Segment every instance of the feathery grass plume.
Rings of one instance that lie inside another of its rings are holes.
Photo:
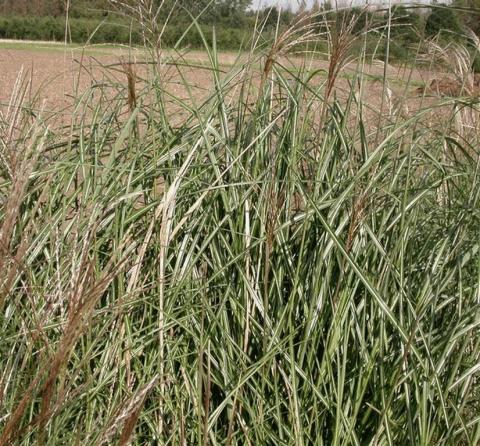
[[[176,1],[172,6],[163,25],[159,23],[159,17],[161,13],[166,7],[165,0],[156,1],[154,0],[140,0],[136,1],[124,0],[109,0],[112,5],[116,7],[119,12],[137,23],[142,33],[143,41],[145,48],[153,52],[154,60],[158,64],[159,74],[162,63],[162,37],[171,15],[174,11],[176,6]]]
[[[317,12],[310,13],[304,12],[296,17],[292,24],[282,31],[278,29],[278,23],[277,25],[276,34],[269,51],[265,58],[262,71],[262,77],[261,86],[265,83],[269,77],[275,64],[281,56],[285,56],[301,49],[309,43],[315,43],[324,34],[318,28],[318,20],[321,13]]]
[[[437,63],[448,70],[454,79],[445,79],[437,80],[429,86],[429,90],[443,95],[456,96],[478,96],[479,92],[477,86],[476,78],[474,70],[474,63],[475,53],[480,51],[480,42],[478,37],[472,31],[467,29],[466,37],[474,50],[469,49],[464,43],[452,42],[445,45],[436,40],[432,40],[427,43],[428,56],[432,58],[434,63]]]
[[[174,13],[177,1],[175,1],[168,12],[166,19],[162,26],[159,20],[160,14],[166,7],[165,0],[140,0],[136,1],[126,0],[109,0],[112,5],[123,15],[136,23],[139,27],[142,33],[144,48],[153,63],[154,72],[153,77],[158,86],[155,90],[158,107],[164,111],[159,112],[165,129],[169,129],[170,123],[165,119],[166,113],[165,85],[167,82],[165,70],[165,58],[163,54],[162,41],[162,37],[171,16]]]
[[[476,84],[475,74],[473,70],[473,60],[474,56],[464,44],[454,42],[447,45],[442,45],[432,40],[428,45],[429,53],[434,60],[449,70],[450,76],[432,80],[426,88],[417,90],[420,92],[456,98],[464,98],[469,103],[466,107],[463,100],[456,101],[452,105],[451,114],[452,118],[450,121],[454,126],[454,132],[464,139],[474,138],[478,132],[480,123],[478,99],[480,91]],[[471,39],[474,45],[478,46],[478,37],[472,35]]]
[[[351,49],[360,36],[355,34],[354,30],[362,17],[361,13],[352,15],[346,14],[340,14],[340,17],[331,18],[331,14],[324,14],[325,27],[327,31],[328,55],[328,65],[327,78],[321,106],[320,110],[318,130],[322,132],[330,105],[330,100],[338,78],[341,72],[348,63],[352,62],[357,55],[353,55]],[[364,30],[369,30],[369,25],[366,21],[364,25]]]
[[[41,442],[45,441],[45,430],[46,424],[56,411],[51,407],[54,397],[56,382],[64,380],[64,369],[76,344],[84,331],[88,329],[94,308],[96,304],[115,277],[124,265],[130,251],[134,245],[130,244],[126,252],[123,265],[110,261],[110,264],[97,281],[94,277],[93,263],[89,258],[88,246],[91,242],[91,238],[94,232],[90,231],[85,238],[85,242],[79,260],[79,273],[78,277],[69,293],[69,306],[67,316],[67,322],[63,333],[53,354],[42,358],[41,366],[31,381],[27,391],[7,420],[0,436],[0,445],[10,444],[13,435],[29,403],[39,394],[41,398],[40,412],[37,418],[31,421],[29,428],[39,425],[39,438]],[[63,392],[60,391],[56,409],[61,408]]]
[[[340,20],[331,20],[327,22],[328,52],[328,65],[327,82],[325,92],[325,101],[327,104],[330,97],[339,74],[344,67],[351,61],[353,56],[350,52],[353,44],[357,37],[353,31],[358,22],[361,18],[361,14],[350,16],[346,15],[342,16]],[[365,28],[368,29],[368,24],[365,24]]]
[[[440,90],[440,94],[445,94],[453,96],[459,96],[474,95],[473,89],[474,85],[473,60],[471,55],[466,46],[455,42],[450,43],[445,46],[431,40],[428,44],[429,54],[450,71],[454,78],[449,87],[444,90]]]
[[[32,119],[31,109],[32,105],[28,103],[26,93],[29,89],[29,81],[21,71],[17,78],[6,113],[0,117],[0,136],[2,168],[2,175],[7,181],[2,188],[2,219],[0,225],[0,306],[2,309],[6,298],[10,292],[18,271],[22,269],[22,260],[27,248],[29,235],[27,229],[23,234],[17,235],[15,229],[22,217],[21,205],[25,197],[31,174],[44,148],[47,131],[43,126],[41,119]]]

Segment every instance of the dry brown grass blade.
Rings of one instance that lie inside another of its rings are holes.
[[[5,112],[0,114],[0,160],[3,164],[10,178],[13,178],[14,171],[17,166],[17,159],[20,163],[24,158],[24,148],[25,144],[23,140],[24,136],[30,133],[29,127],[36,124],[31,122],[31,116],[24,111],[28,110],[27,98],[27,93],[31,88],[31,79],[22,68],[19,72],[14,83],[8,106]]]
[[[130,112],[133,112],[137,105],[136,80],[137,82],[136,67],[135,62],[127,61],[122,58],[120,62],[127,79],[127,90],[128,96],[127,101]]]
[[[118,249],[124,253],[118,263],[113,260],[115,256],[109,261],[103,272],[99,273],[99,278],[95,279],[94,263],[89,257],[89,245],[92,241],[99,222],[97,220],[90,229],[86,237],[83,246],[79,268],[80,273],[72,284],[70,292],[68,321],[53,357],[46,357],[36,376],[32,380],[26,392],[8,419],[0,437],[0,446],[8,445],[21,420],[28,405],[36,395],[41,394],[41,404],[39,416],[30,424],[29,429],[34,425],[39,425],[39,434],[41,439],[45,434],[45,427],[52,412],[52,404],[57,380],[67,362],[74,347],[89,324],[95,307],[99,299],[104,293],[113,280],[126,266],[130,254],[135,248],[136,244],[131,242],[128,232],[125,236],[124,241]]]
[[[129,444],[131,436],[134,430],[140,412],[144,402],[148,394],[157,384],[159,380],[159,376],[157,374],[152,380],[143,386],[128,400],[124,402],[115,415],[96,444],[100,446],[107,444],[112,444],[112,440],[123,426],[118,445],[123,446]]]
[[[31,141],[25,143],[20,165],[16,166],[12,172],[12,183],[10,191],[4,203],[5,215],[2,223],[0,227],[0,309],[9,291],[9,287],[16,273],[11,269],[18,269],[20,266],[18,260],[20,254],[26,249],[25,242],[26,233],[22,234],[24,238],[19,241],[16,249],[12,244],[14,230],[20,215],[20,207],[25,195],[27,186],[30,180],[30,176],[43,149],[45,141],[45,134],[39,134],[42,130],[37,127],[33,131]]]

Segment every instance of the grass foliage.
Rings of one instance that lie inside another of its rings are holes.
[[[439,105],[425,105],[407,115],[384,99],[379,110],[370,110],[361,93],[369,87],[361,62],[345,99],[334,94],[337,77],[349,55],[348,25],[329,41],[330,67],[326,83],[316,82],[307,60],[294,72],[284,64],[289,48],[315,38],[302,23],[280,36],[272,49],[259,45],[224,74],[220,69],[215,45],[207,46],[212,86],[207,98],[199,99],[185,80],[190,99],[175,97],[163,82],[162,64],[152,65],[150,76],[141,86],[133,81],[131,67],[124,65],[128,85],[102,83],[79,95],[70,128],[56,128],[25,100],[29,82],[20,76],[9,105],[1,114],[0,303],[0,402],[0,444],[39,445],[173,444],[230,445],[476,445],[480,440],[480,308],[480,177],[478,100],[470,98],[444,98]],[[439,126],[431,116],[443,115]]]

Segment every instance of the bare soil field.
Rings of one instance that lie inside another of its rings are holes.
[[[148,82],[149,71],[145,62],[148,58],[142,50],[114,47],[90,47],[86,49],[47,43],[0,41],[0,108],[7,106],[18,79],[30,80],[29,95],[47,113],[55,113],[66,125],[75,99],[93,86],[107,83],[121,87],[127,85],[127,77],[121,63],[126,60],[134,62],[136,81],[140,88],[141,82]],[[366,84],[363,89],[364,99],[375,110],[382,102],[387,107],[393,107],[400,98],[410,111],[418,108],[423,100],[419,99],[418,90],[436,78],[442,78],[446,73],[403,67],[387,66],[388,92],[383,87],[384,67],[382,62],[364,68]],[[167,90],[182,100],[196,100],[200,101],[212,91],[212,74],[208,67],[209,64],[207,54],[200,51],[190,51],[184,55],[165,52],[164,80]],[[351,83],[354,73],[359,70],[353,63],[343,69],[336,87],[338,96],[352,88]],[[308,68],[319,72],[314,79],[315,84],[325,80],[328,67],[327,61],[314,60],[309,62]],[[220,71],[228,71],[238,59],[246,56],[233,53],[221,53],[219,57]],[[304,60],[294,58],[287,60],[280,60],[281,64],[293,72]],[[261,66],[259,61],[258,66],[258,81],[261,76]],[[189,84],[189,89],[185,89],[185,83]],[[170,64],[168,60],[176,60]]]
[[[87,51],[68,49],[64,50],[59,46],[40,46],[36,44],[21,44],[21,48],[4,48],[0,42],[0,109],[8,105],[16,84],[22,80],[29,83],[29,99],[46,113],[57,113],[62,116],[62,120],[68,119],[74,100],[95,85],[107,84],[121,86],[127,84],[127,79],[121,61],[131,61],[135,63],[135,73],[139,84],[148,80],[148,73],[145,62],[145,55],[141,52],[134,52],[118,49]],[[200,98],[203,92],[208,93],[211,83],[211,76],[208,69],[184,67],[181,72],[195,92],[195,97]],[[167,66],[165,73],[165,80],[171,93],[186,98],[187,94],[177,70]],[[192,53],[184,63],[203,63],[200,53]],[[229,64],[233,56],[225,55],[223,63]]]

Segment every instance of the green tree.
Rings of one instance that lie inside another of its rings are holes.
[[[170,16],[170,23],[179,23],[190,22],[190,14],[198,18],[200,23],[212,23],[233,18],[241,18],[245,16],[248,7],[251,3],[251,0],[165,0],[162,4],[162,9],[159,15],[160,20],[164,20]],[[174,14],[169,14],[173,10],[177,12]]]
[[[392,8],[391,13],[390,41],[389,54],[390,59],[405,60],[411,56],[412,48],[418,45],[419,39],[423,32],[423,22],[421,17],[411,9],[401,5],[399,5]],[[383,16],[383,25],[387,27],[388,21],[388,12]],[[386,50],[386,41],[384,51]]]
[[[427,37],[434,37],[438,35],[443,38],[448,39],[459,39],[463,33],[462,24],[458,15],[454,8],[443,5],[438,5],[433,7],[433,9],[427,19],[425,27],[425,33]]]

